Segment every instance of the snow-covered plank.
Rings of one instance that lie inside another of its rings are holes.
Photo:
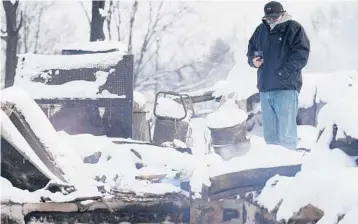
[[[59,48],[64,52],[74,51],[98,53],[102,52],[117,51],[124,53],[127,53],[127,47],[123,42],[115,41],[96,41],[92,42],[76,42],[64,45],[59,45],[58,48]]]
[[[32,133],[32,135],[26,137],[31,137],[32,143],[37,147],[37,150],[41,149],[42,152],[47,155],[56,166],[63,171],[65,180],[72,182],[85,183],[84,179],[78,177],[77,173],[82,170],[82,163],[79,157],[75,154],[75,150],[69,145],[59,139],[57,133],[44,113],[41,109],[29,95],[21,89],[14,87],[10,87],[1,91],[1,102],[4,104],[12,105],[19,115],[16,120],[21,121],[15,125],[22,134],[27,133]],[[26,128],[24,129],[19,129],[20,128]]]
[[[119,61],[121,61],[123,57],[123,52],[112,52],[104,54],[95,54],[73,55],[42,55],[29,53],[23,54],[18,55],[18,63],[16,71],[16,76],[15,83],[20,79],[31,81],[32,78],[45,71],[54,71],[54,75],[58,69],[65,70],[87,68],[99,67],[104,69],[112,67],[117,65]]]

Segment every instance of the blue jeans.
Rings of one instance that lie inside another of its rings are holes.
[[[267,144],[271,144],[280,145],[286,148],[291,149],[296,149],[297,145],[298,138],[297,133],[297,125],[296,120],[298,109],[298,92],[294,90],[280,90],[278,91],[264,92],[260,92],[261,112],[262,112],[263,128],[264,138]]]

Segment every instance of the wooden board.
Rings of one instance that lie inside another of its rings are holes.
[[[277,175],[288,176],[293,176],[301,170],[301,165],[292,165],[290,166],[285,166],[266,168],[261,168],[241,171],[233,173],[226,174],[214,177],[211,178],[211,185],[208,191],[209,197],[213,195],[234,189],[251,187],[261,189],[269,179],[277,174]]]

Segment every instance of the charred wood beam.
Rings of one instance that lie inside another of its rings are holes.
[[[262,188],[269,179],[277,174],[283,176],[293,176],[301,170],[301,165],[292,165],[290,166],[284,166],[268,168],[261,168],[241,171],[233,173],[226,174],[214,177],[211,178],[211,185],[208,192],[209,196],[214,195],[220,193],[225,195],[224,191],[230,191],[234,189],[243,188],[243,189],[253,187],[258,189]]]

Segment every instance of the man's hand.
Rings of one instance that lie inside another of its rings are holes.
[[[261,67],[264,61],[264,60],[259,57],[255,57],[253,60],[253,63],[256,68],[257,68]]]

